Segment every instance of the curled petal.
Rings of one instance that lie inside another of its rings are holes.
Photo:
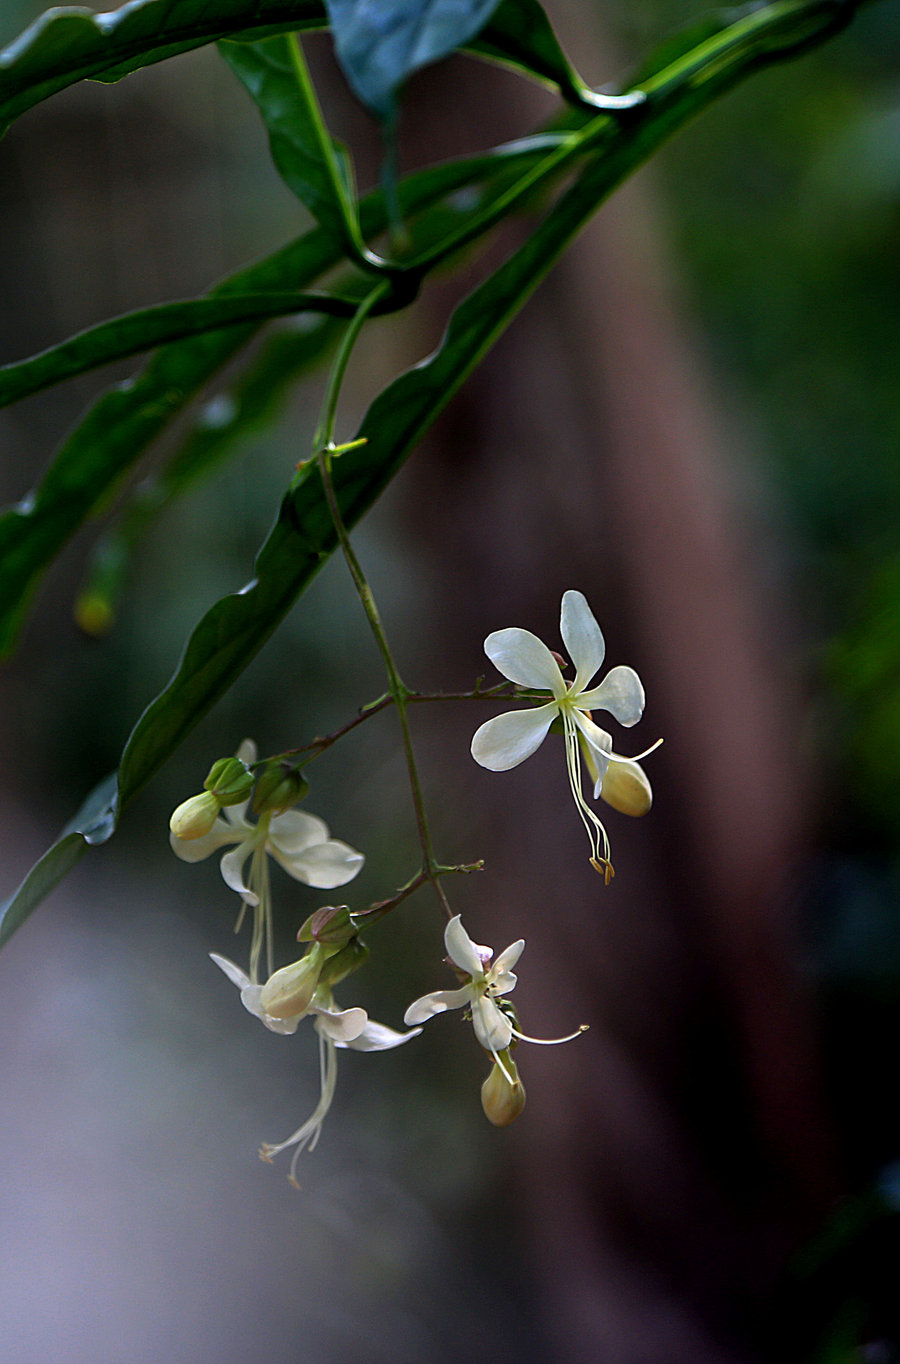
[[[305,1010],[294,1015],[284,1018],[275,1017],[269,1014],[262,1003],[261,997],[263,986],[259,984],[248,984],[241,992],[241,1002],[247,1010],[261,1021],[268,1030],[281,1035],[291,1035],[295,1033],[299,1023],[305,1015]]]
[[[562,599],[560,623],[561,635],[569,655],[576,667],[576,676],[572,685],[573,693],[578,694],[598,672],[605,655],[605,642],[599,626],[582,592],[569,590],[565,592]]]
[[[404,1015],[404,1023],[408,1026],[420,1024],[437,1015],[446,1011],[466,1006],[471,1001],[471,990],[467,987],[462,987],[456,990],[433,992],[414,1001],[407,1009]]]
[[[645,700],[644,689],[636,672],[631,667],[619,665],[610,671],[599,686],[583,693],[578,700],[578,705],[588,709],[601,708],[610,712],[623,726],[630,727],[642,717]]]
[[[472,1020],[477,1039],[484,1049],[494,1053],[502,1051],[509,1047],[512,1036],[512,1024],[493,1001],[486,996],[482,995],[472,1000]]]
[[[520,958],[525,946],[525,939],[519,939],[501,952],[494,963],[490,973],[491,980],[500,993],[507,993],[515,986],[516,978],[512,973],[512,969]],[[511,980],[511,984],[501,987],[501,982],[505,981],[507,977]]]
[[[248,887],[244,884],[243,875],[243,867],[252,849],[246,840],[231,852],[224,854],[221,860],[220,866],[221,874],[227,885],[241,895],[245,902],[253,906],[259,903],[259,897]]]
[[[580,711],[573,711],[573,720],[584,741],[588,766],[595,783],[594,796],[598,794],[599,788],[609,763],[612,744],[611,736]]]
[[[364,1009],[357,1007],[341,1010],[314,1006],[309,1012],[317,1014],[315,1025],[317,1031],[340,1046],[350,1044],[362,1035],[368,1023],[368,1016]]]
[[[399,1046],[419,1035],[422,1030],[418,1027],[406,1032],[399,1032],[379,1023],[369,1020],[364,1029],[356,1038],[347,1042],[338,1042],[337,1046],[345,1046],[360,1051],[377,1051],[389,1049]]]
[[[456,915],[447,923],[444,934],[444,943],[448,955],[455,965],[472,977],[480,977],[484,974],[485,958],[489,961],[492,954],[490,949],[480,949],[471,939],[462,925],[461,916]]]
[[[492,771],[506,771],[518,765],[534,753],[543,741],[559,709],[558,704],[554,701],[536,708],[504,713],[482,724],[473,737],[471,745],[472,757],[483,767]]]
[[[519,685],[542,690],[550,690],[556,698],[562,697],[567,690],[559,667],[548,647],[531,632],[518,628],[509,628],[492,633],[486,638],[484,648],[487,655],[501,673],[510,680]]]
[[[316,816],[301,810],[289,810],[272,818],[269,825],[268,841],[273,850],[281,851],[288,858],[313,846],[325,842],[329,836],[329,830],[324,820]]]
[[[327,840],[290,857],[285,856],[277,846],[271,845],[272,854],[282,867],[295,879],[319,889],[331,889],[346,884],[358,874],[364,863],[364,856],[339,840]]]
[[[233,962],[216,953],[210,953],[210,958],[224,973],[232,983],[242,990],[251,983],[246,973]]]
[[[220,817],[215,822],[209,832],[196,839],[180,839],[174,833],[170,833],[170,844],[174,852],[180,859],[190,863],[203,860],[222,847],[242,840],[246,831],[236,829]]]

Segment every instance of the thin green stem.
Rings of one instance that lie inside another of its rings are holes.
[[[386,280],[370,293],[348,329],[330,379],[316,436],[316,455],[326,501],[340,546],[385,666],[390,695],[397,710],[418,835],[423,861],[423,873],[433,886],[438,900],[448,919],[452,918],[452,912],[440,882],[412,742],[407,713],[410,694],[399,673],[369,584],[351,543],[331,477],[331,460],[335,450],[333,439],[337,405],[341,385],[353,346],[365,320],[377,302],[392,286]]]

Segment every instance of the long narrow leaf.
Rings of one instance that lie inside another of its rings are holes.
[[[100,15],[83,6],[62,6],[49,10],[0,53],[0,134],[25,111],[63,89],[83,79],[115,81],[140,68],[227,37],[258,40],[277,33],[321,29],[328,25],[323,0],[219,0],[213,5],[207,0],[131,0],[120,8]],[[543,81],[558,84],[566,97],[580,99],[585,88],[574,74],[536,0],[503,0],[494,17],[466,48],[476,54],[506,63]]]
[[[234,326],[302,312],[313,312],[338,317],[352,317],[358,305],[356,300],[323,293],[296,292],[277,292],[245,295],[227,295],[153,306],[106,321],[32,357],[0,367],[0,408],[24,397],[93,368],[175,341]]]
[[[0,604],[0,654],[12,649],[31,593],[55,554],[114,485],[217,370],[255,334],[257,326],[248,324],[165,345],[150,361],[137,378],[118,385],[102,396],[91,408],[63,444],[38,488],[19,505],[0,515],[0,577],[5,587]],[[469,160],[434,167],[408,178],[400,187],[401,205],[405,214],[424,213],[459,188],[504,176],[546,152],[547,138],[540,137]],[[280,290],[287,283],[300,289],[340,261],[341,249],[326,231],[317,228],[291,245],[222,282],[210,297],[214,299]],[[361,203],[362,230],[370,237],[385,228],[386,216],[382,195],[375,193]]]
[[[606,144],[603,157],[588,167],[522,247],[456,310],[440,348],[429,360],[395,380],[373,403],[360,429],[368,444],[343,455],[334,468],[337,491],[348,525],[360,518],[455,391],[538,284],[566,244],[603,199],[679,126],[752,70],[832,32],[845,17],[828,4],[787,0],[751,14],[658,77],[655,98],[637,127],[619,130]],[[216,603],[195,628],[172,680],[141,716],[127,744],[119,770],[117,799],[98,787],[77,838],[101,842],[113,832],[121,807],[151,776],[242,671],[334,548],[334,536],[314,470],[299,474],[255,563],[256,575],[247,588]],[[0,945],[68,869],[75,857],[71,827],[48,851],[0,913]]]

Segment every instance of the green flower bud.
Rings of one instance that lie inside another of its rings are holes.
[[[222,758],[214,763],[204,783],[204,789],[216,797],[220,806],[228,806],[240,803],[248,798],[254,784],[254,777],[245,762],[236,757]]]
[[[603,800],[621,813],[637,817],[645,814],[650,810],[652,803],[652,789],[650,783],[643,770],[636,761],[617,757],[611,759],[603,778],[599,794]]]
[[[525,1106],[526,1096],[524,1086],[519,1078],[516,1066],[507,1050],[499,1055],[503,1065],[496,1061],[481,1088],[481,1100],[484,1113],[493,1125],[501,1127],[511,1124],[520,1114]]]
[[[190,798],[179,805],[170,817],[170,830],[180,840],[190,840],[202,837],[210,832],[219,813],[220,806],[217,797],[210,792],[205,791]]]
[[[310,787],[301,771],[284,762],[275,760],[266,766],[258,780],[253,801],[253,810],[257,815],[270,814],[279,814],[291,808],[306,796]]]
[[[348,906],[324,906],[311,914],[298,932],[296,939],[300,942],[314,941],[325,944],[345,944],[356,932],[351,920]]]
[[[358,937],[354,938],[328,958],[323,967],[319,978],[321,983],[330,987],[338,983],[364,964],[369,955],[369,950]]]
[[[266,1013],[275,1018],[286,1019],[302,1015],[309,1008],[318,985],[324,957],[318,946],[314,946],[301,960],[274,971],[260,991],[260,1003]]]

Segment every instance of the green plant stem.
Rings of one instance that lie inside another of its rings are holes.
[[[331,477],[331,460],[334,453],[333,434],[340,389],[353,346],[369,313],[391,285],[386,281],[375,288],[365,301],[348,329],[331,375],[316,436],[316,457],[326,500],[340,546],[385,666],[390,694],[397,711],[423,864],[423,874],[432,885],[441,906],[449,921],[453,914],[439,879],[440,868],[435,858],[407,715],[410,692],[401,678],[382,624],[372,591],[350,541]]]

